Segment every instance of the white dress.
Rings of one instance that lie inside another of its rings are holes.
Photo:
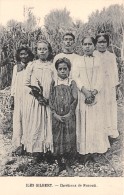
[[[25,115],[26,121],[24,134],[24,138],[23,138],[26,151],[31,153],[36,152],[46,152],[48,148],[49,150],[53,151],[53,147],[52,128],[52,121],[51,112],[49,106],[44,106],[40,105],[35,97],[28,93],[32,90],[28,87],[30,85],[39,87],[38,82],[40,83],[40,84],[43,88],[43,96],[48,99],[49,98],[50,86],[52,80],[52,76],[51,63],[49,62],[44,62],[44,63],[39,60],[35,60],[31,65],[27,66],[27,73],[25,82],[26,98],[26,111]]]
[[[24,114],[25,104],[24,106],[25,100],[25,94],[24,85],[26,70],[25,68],[21,69],[23,70],[17,71],[17,65],[15,65],[13,71],[12,83],[11,88],[11,96],[14,96],[14,104],[13,121],[13,135],[12,140],[13,150],[17,149],[21,144],[22,142],[23,133],[25,120]],[[22,63],[18,65],[21,66],[25,66]]]
[[[90,153],[103,153],[107,151],[107,150],[110,146],[109,142],[108,137],[104,129],[103,116],[103,100],[102,93],[103,81],[101,69],[99,61],[94,57],[89,57],[83,56],[81,62],[75,70],[74,72],[75,74],[74,76],[79,90],[78,95],[78,102],[76,118],[77,130],[77,150],[79,153],[84,155]],[[83,93],[81,91],[82,86],[89,90],[93,90],[94,89],[98,90],[98,94],[96,96],[95,104],[91,106],[85,104],[85,97]]]
[[[54,77],[58,76],[57,75],[57,70],[55,68],[55,63],[59,58],[63,58],[64,57],[70,60],[72,67],[71,65],[71,69],[69,77],[72,79],[73,79],[73,68],[77,66],[80,61],[81,57],[80,55],[74,53],[68,54],[64,53],[60,53],[56,55],[53,62],[53,67],[54,65],[53,69],[54,73]]]
[[[109,136],[113,138],[115,138],[119,136],[119,134],[117,128],[117,106],[116,95],[116,91],[115,87],[119,84],[118,71],[117,67],[116,58],[114,54],[107,51],[103,53],[96,51],[94,51],[94,55],[98,57],[99,57],[101,68],[102,66],[103,75],[104,79],[104,88],[103,92],[104,100],[104,121],[105,128],[108,133]]]

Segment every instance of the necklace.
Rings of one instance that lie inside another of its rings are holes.
[[[84,60],[86,73],[88,82],[90,87],[90,90],[92,90],[92,83],[94,70],[94,56],[93,58],[93,62],[92,69],[91,82],[88,75],[86,63],[85,57],[84,55]]]

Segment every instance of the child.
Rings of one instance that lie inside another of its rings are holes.
[[[80,64],[75,71],[75,80],[77,84],[79,90],[79,94],[77,110],[77,149],[82,158],[83,161],[84,159],[84,165],[88,158],[92,158],[94,153],[105,153],[110,146],[109,142],[108,137],[104,129],[103,118],[103,106],[104,108],[103,101],[103,95],[102,91],[103,87],[103,79],[99,60],[95,57],[93,55],[95,40],[91,37],[85,37],[82,41],[84,56],[83,56]],[[86,156],[81,156],[84,155]]]
[[[13,135],[12,140],[13,148],[13,152],[19,155],[21,155],[22,151],[22,140],[24,128],[25,119],[24,114],[25,104],[24,106],[25,100],[24,83],[26,71],[26,67],[29,61],[32,61],[34,56],[30,50],[26,47],[21,47],[17,50],[16,57],[17,65],[14,66],[12,82],[11,89],[11,101],[10,101],[12,110],[14,107],[13,120]]]
[[[64,159],[67,171],[68,171],[69,175],[73,175],[73,170],[70,165],[71,161],[73,158],[76,152],[76,122],[75,111],[77,104],[77,100],[78,96],[77,93],[77,89],[75,81],[69,79],[69,74],[71,69],[71,65],[70,61],[66,58],[65,57],[57,60],[55,64],[55,67],[57,71],[57,75],[58,75],[55,80],[56,81],[52,81],[51,85],[49,102],[51,110],[53,114],[52,128],[53,138],[53,142],[54,154],[58,161],[58,166],[56,170],[55,169],[56,175],[62,170],[62,161],[64,157]]]
[[[50,85],[52,80],[51,59],[52,61],[52,49],[50,45],[47,41],[43,40],[39,40],[37,44],[37,54],[39,59],[34,61],[27,68],[27,73],[25,82],[26,98],[26,124],[24,136],[24,145],[27,152],[37,156],[37,160],[42,160],[43,154],[47,152],[49,150],[53,151],[52,130],[52,123],[51,112],[48,104],[49,100]]]

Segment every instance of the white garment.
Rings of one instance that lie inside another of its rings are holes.
[[[40,105],[35,97],[30,94],[29,95],[30,90],[29,85],[35,86],[39,87],[40,84],[43,88],[43,95],[47,100],[49,97],[50,86],[52,79],[52,74],[51,66],[52,66],[50,62],[44,62],[44,63],[39,60],[37,60],[28,66],[27,67],[27,73],[25,82],[26,98],[26,113],[25,115],[26,119],[26,123],[24,135],[24,145],[28,153],[29,152],[46,152],[48,148],[52,151],[53,151],[52,127],[52,121],[51,112],[49,106],[44,106]]]
[[[117,109],[116,92],[116,88],[115,88],[119,83],[118,72],[116,60],[116,56],[108,51],[102,53],[97,51],[94,51],[94,55],[98,57],[99,57],[101,68],[102,66],[104,85],[103,95],[104,97],[104,122],[105,128],[108,133],[108,135],[114,138],[118,137],[119,134],[117,128]]]
[[[14,104],[13,121],[13,135],[12,140],[13,150],[14,150],[21,145],[22,141],[23,132],[24,128],[25,119],[24,114],[25,104],[24,106],[25,100],[25,96],[24,83],[26,71],[26,69],[20,70],[22,71],[17,72],[17,65],[15,65],[13,71],[12,83],[11,88],[11,96],[14,96]]]
[[[74,53],[68,54],[62,53],[60,53],[56,55],[54,59],[53,64],[54,77],[58,76],[57,75],[57,70],[55,68],[55,62],[59,59],[64,57],[70,60],[72,67],[71,65],[71,69],[70,73],[69,78],[73,79],[73,67],[76,67],[80,61],[81,57],[80,55]]]
[[[103,153],[107,151],[107,150],[110,146],[109,142],[108,137],[104,129],[103,116],[103,101],[102,92],[103,82],[102,73],[99,61],[96,57],[89,57],[83,56],[80,64],[75,68],[74,75],[75,80],[77,84],[78,90],[79,88],[78,95],[78,103],[76,117],[77,137],[77,150],[80,154],[97,153]],[[81,88],[84,87],[89,90],[93,90],[95,89],[99,92],[96,96],[96,104],[92,105],[93,106],[87,105],[85,103],[85,97],[83,93],[81,92]]]
[[[72,80],[68,78],[64,79],[59,78],[61,77],[57,77],[56,76],[55,83],[54,87],[59,85],[63,85],[61,84],[68,86],[70,86],[72,81]]]

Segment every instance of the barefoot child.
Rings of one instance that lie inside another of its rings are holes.
[[[52,81],[51,85],[49,102],[51,110],[52,110],[53,117],[52,126],[53,138],[53,142],[54,154],[58,161],[58,166],[56,170],[56,174],[58,174],[62,169],[62,160],[64,160],[66,169],[68,171],[69,175],[73,175],[73,170],[70,165],[71,165],[71,161],[76,152],[76,122],[75,111],[77,104],[77,100],[78,96],[77,93],[77,89],[75,81],[69,79],[69,74],[71,69],[71,65],[70,60],[64,57],[57,60],[55,64],[55,67],[57,71],[57,78],[55,78],[55,81]]]

